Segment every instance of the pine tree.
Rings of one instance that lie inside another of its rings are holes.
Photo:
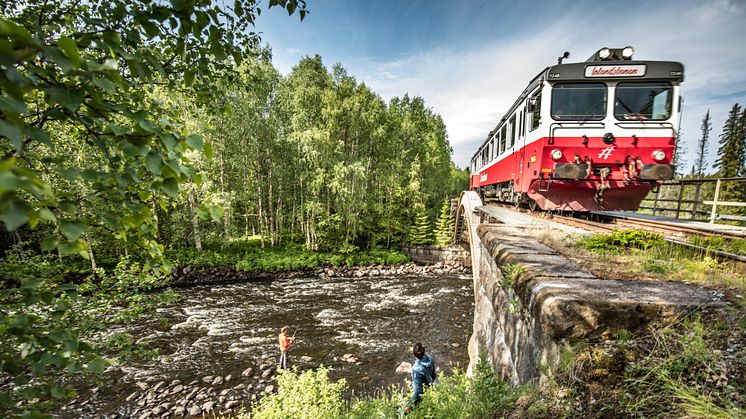
[[[436,244],[444,246],[450,244],[452,240],[454,227],[451,215],[451,201],[447,196],[443,202],[438,220],[436,222]]]
[[[743,125],[740,120],[743,119],[740,114],[741,110],[740,106],[737,102],[732,108],[727,119],[720,137],[718,157],[714,167],[718,168],[717,176],[725,178],[736,177],[743,171],[744,161],[746,161],[743,135]]]
[[[414,223],[410,229],[409,240],[410,243],[416,245],[427,245],[432,244],[433,240],[432,233],[432,227],[424,206],[420,206],[416,211]]]
[[[705,164],[707,152],[707,146],[709,141],[710,133],[712,130],[712,126],[710,114],[708,109],[705,116],[702,121],[701,130],[701,136],[698,143],[696,163],[697,171],[697,175],[701,178],[704,174]]]

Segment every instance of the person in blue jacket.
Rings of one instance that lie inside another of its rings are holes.
[[[405,409],[405,413],[410,413],[412,406],[416,405],[421,401],[421,397],[425,388],[429,387],[437,378],[437,376],[434,359],[431,355],[427,354],[422,344],[418,341],[412,348],[412,352],[416,359],[415,363],[412,366],[411,372],[413,392],[412,398],[409,406]]]

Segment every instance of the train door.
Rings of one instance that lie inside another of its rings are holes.
[[[526,139],[526,120],[530,114],[529,113],[529,100],[525,100],[523,108],[518,112],[519,120],[516,126],[517,134],[514,155],[515,153],[514,164],[515,166],[513,172],[513,184],[514,192],[523,192],[521,189],[521,184],[522,174],[525,167],[523,160],[524,158]]]
[[[527,158],[526,153],[526,147],[529,137],[535,139],[536,135],[536,131],[540,124],[541,120],[541,102],[542,104],[541,90],[537,90],[533,95],[528,97],[525,103],[525,109],[519,154],[516,159],[518,167],[516,171],[515,188],[515,192],[526,193],[530,183],[527,178],[529,175]]]

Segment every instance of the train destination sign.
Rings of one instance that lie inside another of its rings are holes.
[[[640,77],[645,75],[646,67],[643,63],[638,65],[593,65],[585,67],[585,77]]]

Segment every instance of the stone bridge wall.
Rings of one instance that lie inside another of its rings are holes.
[[[406,245],[401,250],[408,255],[414,261],[420,263],[426,263],[430,264],[439,262],[448,265],[458,265],[471,267],[471,260],[469,251],[458,245],[453,245],[445,247],[435,246],[424,246]]]
[[[529,382],[543,383],[558,363],[563,350],[572,342],[598,340],[612,335],[621,328],[632,330],[659,316],[673,314],[686,307],[722,304],[706,290],[678,283],[605,280],[599,279],[552,249],[539,243],[531,234],[529,228],[499,224],[480,224],[476,229],[478,237],[471,240],[472,250],[480,254],[479,265],[471,268],[474,275],[475,308],[473,331],[469,344],[470,372],[477,361],[480,351],[484,351],[491,365],[515,386]]]

